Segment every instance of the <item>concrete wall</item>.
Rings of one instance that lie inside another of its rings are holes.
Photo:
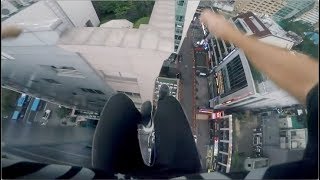
[[[84,27],[87,21],[90,20],[94,27],[97,27],[100,23],[99,19],[96,13],[91,1],[89,0],[58,0],[57,2],[67,15],[76,27]]]
[[[107,83],[116,90],[132,92],[136,92],[139,91],[142,101],[152,100],[153,91],[155,80],[159,75],[161,67],[162,67],[163,61],[169,57],[170,53],[144,49],[129,48],[111,47],[105,46],[71,45],[58,45],[61,47],[69,51],[78,52],[98,71],[102,71],[108,75],[115,75],[120,72],[124,76],[127,74],[138,79],[138,83],[136,84],[132,83],[120,82],[119,83],[111,82],[106,79]]]

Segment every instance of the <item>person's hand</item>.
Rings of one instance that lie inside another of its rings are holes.
[[[2,26],[1,31],[1,39],[10,38],[15,38],[19,36],[22,32],[22,29],[17,26],[13,25],[9,25],[7,26]]]
[[[223,39],[223,40],[232,41],[235,36],[241,34],[236,28],[221,15],[215,13],[208,9],[206,9],[201,13],[200,20],[204,25],[206,25],[209,31],[216,36]]]

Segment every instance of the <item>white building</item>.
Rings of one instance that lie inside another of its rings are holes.
[[[287,32],[282,29],[278,24],[267,15],[257,15],[249,11],[249,12],[241,14],[236,17],[232,18],[233,21],[237,28],[242,31],[248,35],[252,35],[256,37],[261,41],[272,45],[288,49],[290,50],[294,44],[294,40],[290,38],[287,36]]]
[[[297,21],[301,20],[305,22],[309,23],[313,25],[317,23],[318,21],[319,23],[319,1],[316,1],[313,8],[309,11],[303,14],[299,17],[294,20]]]
[[[217,88],[216,97],[210,101],[210,106],[216,109],[233,108],[259,108],[279,106],[278,107],[298,104],[298,101],[277,86],[267,77],[259,72],[253,65],[249,63],[248,58],[241,49],[237,48],[233,45],[223,41],[220,41],[215,38],[217,42],[213,42],[214,52],[212,57],[215,57],[216,61],[215,75]],[[254,36],[266,43],[280,47],[290,49],[294,45],[295,41],[287,36],[287,33],[269,17],[263,16],[259,17],[250,12],[247,12],[231,19],[235,26],[249,36]]]
[[[100,24],[90,0],[73,1],[46,0],[36,2],[5,19],[2,24],[18,24],[24,27],[24,33],[15,40],[4,40],[2,48],[5,53],[15,56],[20,53],[22,62],[24,54],[28,54],[30,58],[27,63],[37,66],[38,62],[33,59],[38,59],[44,61],[40,65],[45,65],[50,70],[60,71],[60,67],[64,67],[63,62],[70,62],[67,56],[59,56],[59,63],[53,59],[53,54],[65,54],[72,55],[78,58],[80,62],[85,62],[85,66],[91,69],[100,80],[98,81],[86,81],[82,80],[82,84],[89,84],[85,87],[70,83],[71,86],[77,86],[80,92],[74,92],[77,96],[79,93],[101,95],[102,92],[106,99],[116,91],[125,93],[133,100],[138,108],[139,108],[143,101],[152,100],[155,80],[159,75],[163,63],[175,50],[175,39],[176,5],[175,1],[167,1],[163,0],[155,2],[149,23],[140,25],[139,29],[134,29],[126,27],[121,28],[107,27],[94,27]],[[86,109],[86,106],[78,106],[79,102],[73,103],[72,99],[65,97],[58,99],[59,92],[52,88],[52,94],[49,99],[53,101],[55,100],[59,103]],[[191,2],[186,8],[183,29],[188,29],[190,23],[197,6],[197,2]],[[97,100],[81,100],[84,105],[89,102],[93,105]],[[16,82],[24,86],[26,82]],[[65,86],[60,86],[60,89],[66,90]],[[186,36],[185,31],[178,33],[184,33],[182,39]],[[93,83],[99,84],[99,88],[94,86]],[[17,50],[23,48],[23,53]],[[36,94],[41,97],[41,91]],[[92,109],[101,109],[101,106]],[[24,79],[19,76],[17,80]],[[43,59],[51,59],[47,62]],[[13,68],[18,65],[12,64]],[[68,90],[69,94],[74,93]],[[25,86],[25,91],[29,88]],[[68,98],[69,103],[65,103]],[[182,44],[181,40],[178,47]],[[105,102],[100,99],[101,103]]]

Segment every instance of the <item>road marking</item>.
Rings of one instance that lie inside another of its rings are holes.
[[[58,163],[65,164],[73,166],[79,166],[79,165],[63,161],[58,160],[51,158],[36,154],[22,150],[15,148],[10,148],[15,150],[19,152],[20,152],[34,156],[35,156],[45,159],[53,161]]]
[[[75,156],[77,156],[90,159],[91,157],[78,154],[76,154],[64,151],[55,149],[56,148],[45,147],[41,147],[39,148],[43,148],[55,151],[67,154]]]
[[[45,103],[46,103],[44,108],[44,112],[45,111],[48,103],[46,101]]]
[[[31,111],[32,110],[30,110],[34,100],[36,99],[32,97],[32,98],[29,102],[28,106],[25,113],[26,114],[28,111],[29,109],[29,112],[28,117],[24,120],[23,118],[23,121],[27,122],[25,123],[29,122],[28,119],[30,115]],[[26,116],[23,117],[25,118]]]

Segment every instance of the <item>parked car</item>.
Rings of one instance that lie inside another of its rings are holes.
[[[197,136],[196,135],[192,135],[194,136],[195,143],[197,144]]]
[[[45,112],[42,118],[44,120],[48,120],[49,119],[51,114],[51,110],[47,109],[46,111],[45,109]]]

